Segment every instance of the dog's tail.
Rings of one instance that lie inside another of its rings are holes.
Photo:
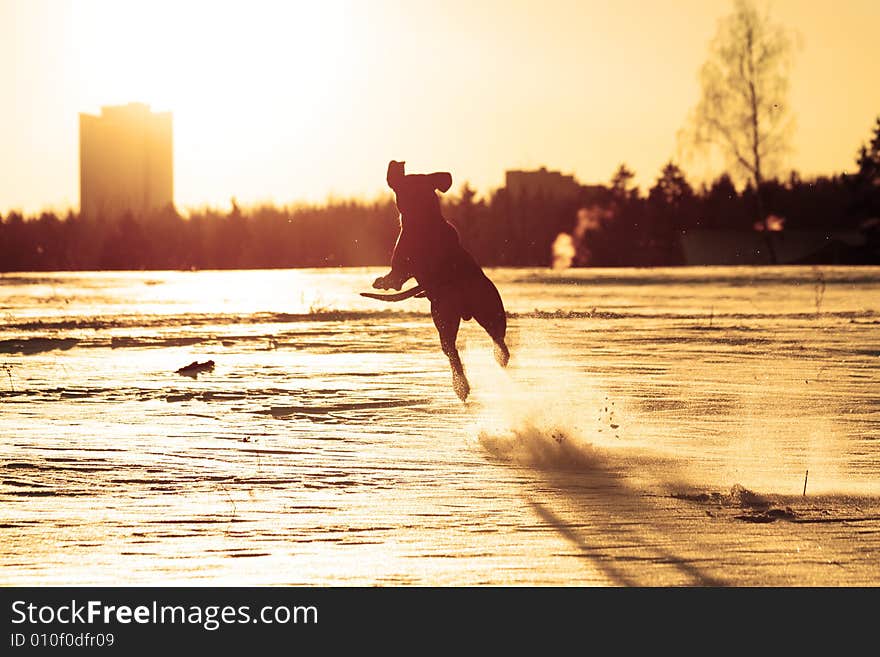
[[[395,302],[414,297],[422,297],[426,296],[425,288],[421,285],[416,285],[418,286],[396,293],[387,294],[364,292],[360,292],[361,296],[382,301]]]

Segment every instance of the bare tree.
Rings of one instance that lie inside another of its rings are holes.
[[[789,149],[793,120],[787,101],[791,60],[794,38],[783,26],[771,22],[768,14],[760,14],[751,0],[735,0],[733,13],[721,19],[707,59],[700,72],[702,94],[690,118],[689,127],[682,133],[688,145],[703,153],[717,147],[724,154],[735,178],[755,186],[757,219],[768,229],[761,197],[761,185],[766,176],[778,173],[782,158]]]

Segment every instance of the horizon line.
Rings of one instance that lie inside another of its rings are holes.
[[[267,199],[239,202],[235,194],[230,196],[226,204],[230,212],[234,203],[238,208],[251,210],[270,207],[277,209],[324,208],[334,205],[354,202],[368,205],[393,200],[393,191],[379,191],[372,195],[363,195],[353,194],[345,196],[330,192],[319,200],[310,200],[306,198],[291,199],[287,201],[278,201]],[[19,206],[0,207],[0,218],[14,213],[26,217],[37,217],[43,214],[67,215],[71,213],[79,215],[82,208],[72,205],[45,205],[36,210],[25,210]],[[830,179],[851,174],[848,170],[826,173],[819,173],[803,176],[795,169],[789,169],[782,175],[767,179],[764,183],[780,182],[786,184],[793,174],[797,174],[801,182],[815,181],[821,179]],[[685,178],[695,192],[726,176],[730,179],[737,194],[741,194],[751,187],[751,183],[740,184],[734,175],[725,170],[711,177],[704,178],[698,182]],[[469,180],[465,180],[456,191],[450,190],[440,198],[459,198],[461,189],[467,187],[475,192],[474,199],[489,201],[497,191],[506,189],[506,185],[491,187],[486,191],[482,191],[472,186]],[[171,205],[177,214],[188,215],[198,212],[225,211],[224,205],[210,203],[179,205],[173,202]],[[585,183],[576,181],[581,188],[610,187],[610,180],[599,182]],[[530,172],[543,170],[559,172],[562,171],[543,166],[531,169],[505,169],[504,171],[523,171]],[[653,186],[643,189],[642,185],[634,184],[632,188],[641,194],[650,190]],[[664,166],[670,162],[677,165],[686,175],[685,170],[671,157]],[[159,208],[155,212],[161,212],[164,208]],[[619,162],[618,167],[626,164]],[[655,185],[659,176],[654,178]]]

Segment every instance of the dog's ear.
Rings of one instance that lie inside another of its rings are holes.
[[[452,187],[452,175],[448,172],[437,172],[426,175],[433,188],[445,193]]]
[[[398,185],[402,182],[405,177],[405,161],[398,162],[393,160],[389,162],[386,178],[387,183],[392,189],[396,189]]]

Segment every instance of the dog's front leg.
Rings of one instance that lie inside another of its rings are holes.
[[[393,289],[400,290],[405,282],[412,276],[408,274],[399,272],[392,269],[387,275],[378,277],[371,286],[375,289],[384,289],[382,290]]]
[[[403,216],[401,214],[401,230],[396,241],[391,260],[391,271],[384,276],[378,277],[373,283],[373,289],[393,289],[400,290],[405,282],[414,276],[411,272],[412,252],[412,240],[405,237]]]

